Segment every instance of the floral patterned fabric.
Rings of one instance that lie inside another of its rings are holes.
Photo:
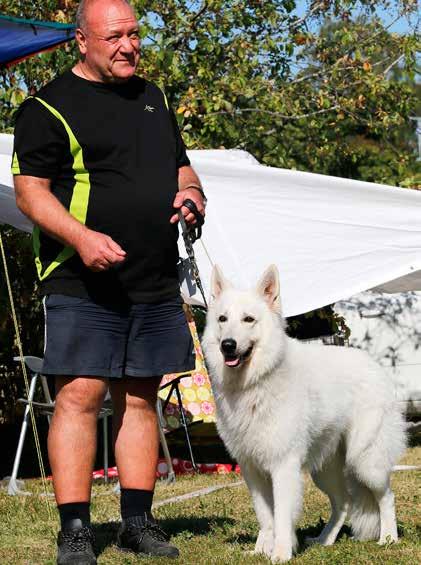
[[[211,422],[215,422],[215,404],[212,394],[210,382],[204,363],[204,358],[192,313],[189,307],[185,307],[186,314],[195,347],[196,357],[196,366],[194,370],[183,374],[187,376],[180,378],[179,387],[184,408],[188,422],[202,421],[206,423]],[[180,426],[180,415],[175,390],[171,397],[164,414],[166,426],[169,430],[175,429]],[[169,374],[164,376],[161,382],[161,387],[179,377],[181,374]],[[160,391],[159,396],[165,401],[170,389],[170,385],[168,387]]]

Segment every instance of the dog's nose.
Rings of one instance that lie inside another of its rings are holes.
[[[224,339],[221,343],[221,348],[224,353],[228,355],[230,354],[234,354],[236,350],[237,346],[237,344],[235,340],[231,338],[227,339]]]

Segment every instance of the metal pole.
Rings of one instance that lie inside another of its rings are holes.
[[[195,462],[189,435],[188,426],[182,401],[180,392],[178,386],[178,381],[175,386],[175,390],[178,402],[181,418],[181,424],[184,429],[186,439],[189,453],[193,468],[196,471],[198,471],[198,468]]]
[[[27,429],[29,424],[30,412],[30,404],[34,397],[38,374],[36,372],[32,377],[29,391],[28,402],[25,408],[24,416],[22,425],[17,449],[16,453],[11,477],[10,478],[7,491],[9,495],[24,494],[30,494],[29,492],[25,492],[20,490],[17,483],[17,477]]]
[[[108,464],[109,466],[108,457],[108,417],[106,414],[103,418],[103,450],[104,472],[104,482],[108,484]]]

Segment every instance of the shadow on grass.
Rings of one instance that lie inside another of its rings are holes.
[[[326,524],[326,522],[322,519],[320,517],[318,523],[315,525],[309,526],[305,528],[301,528],[296,531],[298,543],[298,548],[297,553],[301,553],[309,548],[309,544],[306,542],[307,538],[316,538],[320,535]],[[353,535],[350,526],[344,525],[341,529],[336,539],[336,542],[345,537],[349,538]]]
[[[159,525],[168,535],[173,536],[183,533],[187,533],[195,536],[209,534],[214,528],[221,528],[236,523],[233,519],[229,518],[215,517],[203,517],[199,518],[191,517],[182,517],[171,519],[159,519]],[[119,522],[107,522],[92,525],[96,541],[95,546],[98,554],[101,554],[107,547],[115,545],[117,539],[117,535],[120,524]]]
[[[296,532],[298,543],[297,554],[301,554],[310,547],[306,542],[306,538],[314,538],[318,537],[326,524],[321,518],[317,524],[296,530]],[[242,545],[255,545],[257,537],[253,535],[243,534],[238,536],[233,537],[226,539],[227,543],[238,543]],[[347,526],[343,526],[338,535],[337,541],[344,537],[351,537],[352,535],[351,529]]]

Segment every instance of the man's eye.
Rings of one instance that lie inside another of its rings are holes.
[[[218,319],[219,322],[225,322],[227,321],[227,317],[223,315],[220,315]]]
[[[244,322],[251,323],[255,322],[255,318],[254,318],[251,316],[245,316],[243,320]]]
[[[108,38],[107,37],[107,42],[111,44],[116,44],[119,40],[120,38],[117,36],[112,36]]]
[[[139,32],[134,32],[130,34],[130,39],[135,40],[139,40],[140,36],[139,38]]]

